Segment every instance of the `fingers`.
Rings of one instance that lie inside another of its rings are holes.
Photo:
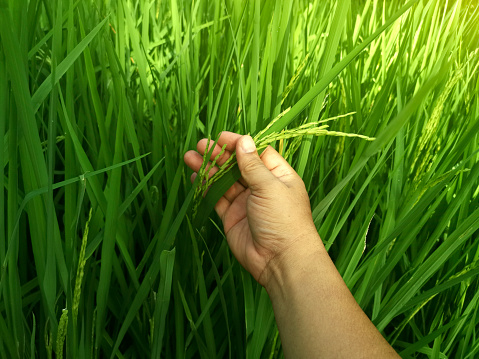
[[[252,139],[250,136],[242,136],[235,133],[223,131],[212,153],[212,157],[216,157],[220,153],[222,145],[226,144],[226,150],[216,162],[220,166],[230,157],[232,152],[236,150],[239,167],[242,173],[242,177],[239,182],[235,183],[224,195],[226,201],[231,202],[249,186],[264,187],[272,180],[276,177],[285,184],[289,186],[299,178],[295,171],[283,157],[273,148],[269,145],[259,157],[253,143],[253,152],[245,152],[243,146],[246,138]],[[203,139],[198,142],[197,147],[198,152],[194,151],[188,151],[184,157],[185,162],[193,171],[198,172],[203,164],[203,157],[199,154],[204,154],[206,150],[207,139]],[[208,162],[206,169],[210,177],[214,175],[220,169],[216,166],[210,169],[211,162]],[[197,177],[194,173],[191,178],[192,182]],[[215,143],[210,141],[209,150]]]
[[[272,147],[268,146],[262,153],[260,157],[267,169],[271,171],[274,176],[282,180],[287,180],[287,177],[299,177],[296,172],[282,156]]]
[[[203,163],[203,158],[198,152],[191,150],[184,155],[184,160],[187,165],[195,172],[198,172],[201,167]],[[209,171],[209,177],[213,176],[216,172],[220,169],[216,166],[210,169],[211,165],[211,162],[209,162],[206,167],[206,171]],[[241,184],[246,187],[246,183],[241,179],[240,180]],[[191,180],[193,181],[196,176]]]
[[[276,178],[259,156],[256,149],[253,139],[249,136],[242,136],[240,140],[237,142],[236,151],[238,166],[241,172],[242,177],[251,189],[253,194],[258,191],[262,191],[267,189],[268,185],[275,181]],[[265,156],[268,161],[270,166],[275,164],[274,153]]]
[[[248,198],[250,194],[250,190],[247,189],[241,193],[233,203],[228,202],[223,196],[217,203],[215,209],[217,213],[221,219],[223,223],[226,235],[232,227],[246,217],[246,206]]]
[[[233,202],[239,194],[240,195],[246,188],[241,182],[236,182],[224,193],[223,197],[225,197],[229,202]],[[193,183],[197,176],[197,174],[195,171],[191,176],[190,180]]]
[[[202,164],[203,160],[203,158],[195,151],[191,150],[187,152],[186,152],[184,156],[184,161],[187,166],[190,167],[193,171],[198,172]]]
[[[227,131],[223,131],[220,136],[218,143],[221,147],[225,144],[227,144],[226,150],[230,151],[231,152],[235,151],[237,142],[242,136],[242,135],[235,133]]]
[[[203,157],[197,152],[192,150],[187,152],[184,156],[184,160],[187,165],[195,172],[199,171],[203,163]],[[206,171],[209,171],[209,177],[210,177],[215,173],[218,171],[218,167],[214,167],[210,169],[212,163],[208,163],[206,167]]]
[[[293,168],[289,164],[275,149],[269,146],[261,153],[260,157],[267,169],[271,171],[273,175],[287,184],[291,178],[292,179],[297,180],[297,175]],[[235,133],[225,131],[221,134],[220,138],[213,151],[212,157],[216,157],[220,153],[222,145],[227,144],[226,151],[217,161],[218,165],[221,166],[231,155],[231,153],[237,148],[233,148],[233,144],[237,144],[239,140],[242,136]],[[204,154],[206,149],[207,139],[203,139],[198,142],[197,146],[198,152],[194,151],[188,151],[184,157],[186,163],[193,171],[197,172],[201,167],[203,163],[203,157],[199,154]],[[209,169],[211,163],[209,163],[207,167],[210,177],[219,170],[217,168]],[[247,186],[246,182],[242,177],[240,181],[245,188]],[[210,149],[215,143],[210,141],[210,142]]]
[[[225,149],[224,153],[216,160],[216,163],[221,166],[221,165],[225,163],[227,159],[231,156],[231,152]],[[201,155],[205,155],[206,149],[207,139],[203,139],[198,142],[197,146],[197,150]],[[222,149],[221,145],[216,144],[214,149],[210,158],[210,162],[218,156]],[[210,143],[208,151],[211,149],[215,142],[211,141],[210,142]]]
[[[225,221],[225,214],[231,209],[236,210],[240,204],[240,210],[246,208],[241,206],[246,206],[246,202],[247,196],[245,196],[247,189],[237,182],[218,200],[215,206],[215,210],[218,215],[222,220],[225,227],[225,232],[227,232],[226,228],[229,223]],[[228,220],[236,219],[237,214],[233,210],[233,217],[229,216]],[[237,211],[239,212],[245,212],[244,211]]]
[[[246,190],[246,187],[244,186],[239,182],[235,182],[225,193],[223,196],[224,197],[230,202],[232,202],[240,195]]]
[[[197,176],[197,173],[201,167],[203,161],[203,157],[199,155],[196,151],[188,151],[184,157],[185,162],[194,172],[191,176],[191,182],[194,182]],[[233,202],[235,198],[245,190],[245,186],[240,182],[236,182],[228,189],[224,195],[227,201]],[[209,163],[206,170],[209,171],[209,178],[213,175],[219,170],[216,166],[210,169],[211,163]]]
[[[261,153],[260,157],[263,162],[268,169],[272,171],[273,170],[279,167],[284,167],[292,171],[294,171],[287,161],[273,148],[273,147],[269,146]]]
[[[223,131],[214,149],[211,157],[214,158],[219,154],[223,145],[227,145],[224,153],[217,161],[218,166],[222,166],[235,150],[236,144],[241,135],[231,132]],[[188,151],[184,156],[184,161],[193,171],[198,172],[202,165],[203,161],[203,156],[205,152],[207,143],[207,139],[201,139],[197,145],[197,151]],[[209,170],[211,163],[208,163],[207,168],[210,177],[219,170],[216,166],[213,169]],[[240,177],[239,182],[245,187],[247,186],[245,181]],[[210,150],[215,141],[210,141]]]
[[[221,134],[217,144],[216,144],[212,154],[210,158],[215,158],[221,151],[222,147],[226,144],[225,152],[217,159],[217,163],[221,166],[231,155],[235,150],[237,142],[241,135],[227,131],[223,131]],[[202,155],[204,155],[208,141],[206,138],[200,140],[197,145],[197,151]],[[214,140],[210,140],[208,151],[211,149],[214,144]]]
[[[242,220],[246,217],[246,205],[249,197],[251,193],[250,190],[245,190],[247,191],[242,192],[235,201],[227,206],[221,206],[215,207],[216,211],[220,217],[226,234],[228,234],[229,230],[236,224]]]
[[[218,201],[215,206],[215,210],[218,215],[221,218],[222,222],[225,217],[225,215],[231,204],[230,200],[229,202],[223,195]]]
[[[235,133],[224,131],[221,135],[214,149],[211,157],[214,158],[220,153],[223,145],[225,144],[227,145],[225,151],[220,158],[217,159],[216,163],[220,166],[230,157],[232,152],[235,150],[236,142],[242,136]],[[197,147],[197,151],[188,151],[184,156],[184,161],[192,170],[196,172],[200,169],[203,162],[203,156],[205,152],[207,143],[207,139],[203,139],[198,142]],[[215,141],[210,141],[209,150],[213,145]]]

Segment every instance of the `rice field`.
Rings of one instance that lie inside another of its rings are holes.
[[[316,227],[340,273],[363,310],[402,358],[474,358],[479,356],[479,73],[479,6],[475,0],[324,0],[194,0],[0,0],[0,147],[0,317],[0,358],[284,358],[268,293],[237,263],[228,248],[220,221],[212,209],[217,199],[240,176],[236,167],[216,181],[196,209],[198,181],[190,183],[191,171],[183,164],[183,154],[206,136],[214,141],[222,130],[266,136],[302,177],[310,197]],[[346,133],[353,137],[318,134],[317,122],[327,120],[329,134]],[[313,130],[297,135],[299,127]]]

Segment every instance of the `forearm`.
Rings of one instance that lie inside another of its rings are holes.
[[[282,341],[285,358],[399,358],[395,352],[377,330],[358,305],[336,269],[318,237],[307,246],[298,246],[288,258],[283,258],[276,263],[272,264],[270,284],[267,289],[273,304],[275,315]]]

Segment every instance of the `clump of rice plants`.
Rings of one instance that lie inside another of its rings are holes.
[[[403,358],[475,358],[479,352],[478,279],[479,181],[479,95],[479,8],[473,0],[348,1],[282,0],[65,1],[0,0],[0,281],[0,356],[10,358],[145,358],[283,358],[281,343],[267,293],[241,268],[229,251],[219,219],[212,210],[217,199],[241,177],[233,157],[211,179],[206,169],[216,164],[209,154],[193,187],[182,157],[204,137],[213,142],[223,130],[252,135],[259,150],[273,144],[303,179],[310,198],[315,225],[337,267],[360,306]]]

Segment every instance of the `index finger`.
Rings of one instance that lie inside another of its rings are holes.
[[[226,144],[226,150],[230,153],[234,152],[236,148],[236,144],[241,135],[231,132],[227,131],[223,131],[220,136],[214,150],[212,154],[213,157],[220,153],[222,146]],[[197,145],[197,149],[200,154],[204,155],[206,148],[208,140],[205,138],[199,141]],[[215,141],[211,140],[209,146],[209,150],[213,145]]]
[[[234,152],[236,148],[236,144],[238,140],[242,137],[242,135],[232,132],[227,131],[223,131],[220,136],[220,137],[218,141],[218,145],[222,147],[225,143],[226,145],[226,150],[231,151],[229,152]]]

